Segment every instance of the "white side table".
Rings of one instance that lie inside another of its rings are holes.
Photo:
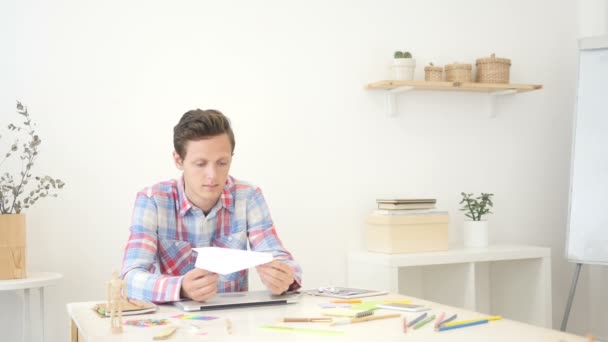
[[[63,276],[59,273],[47,272],[28,272],[27,278],[6,280],[0,280],[0,291],[13,291],[22,290],[24,291],[23,304],[23,311],[22,334],[23,341],[29,341],[29,337],[28,335],[31,331],[31,323],[29,305],[30,307],[30,289],[39,289],[40,297],[41,336],[43,342],[44,340],[44,287],[56,284]]]

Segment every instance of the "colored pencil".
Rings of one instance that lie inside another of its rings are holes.
[[[434,320],[437,317],[434,315],[432,315],[430,316],[416,324],[414,327],[414,329],[418,329],[422,327],[428,323]]]
[[[285,317],[287,318],[282,318],[281,322],[331,322],[334,320],[333,319],[328,317],[310,318],[291,318]]]
[[[445,316],[445,312],[442,312],[437,319],[435,323],[435,329],[437,329],[438,328],[440,323],[444,320]]]
[[[414,325],[427,316],[427,313],[424,313],[422,314],[413,320],[408,323],[408,327],[410,327]]]
[[[311,329],[301,328],[296,328],[280,326],[263,326],[259,328],[264,330],[277,331],[281,331],[294,332],[311,334],[324,335],[344,335],[345,333],[344,331],[332,330]]]
[[[476,325],[485,324],[489,322],[488,320],[477,320],[479,321],[468,322],[470,323],[465,323],[457,325],[445,326],[440,326],[438,330],[441,331],[456,329],[472,326]]]
[[[457,318],[457,314],[453,314],[453,315],[445,319],[439,323],[439,327],[440,326],[452,321]]]
[[[476,319],[465,320],[449,322],[450,323],[441,324],[444,326],[450,326],[464,324],[470,323],[478,321],[485,321],[483,320],[491,321],[498,320],[502,319],[502,316],[491,316],[487,317]]]
[[[333,325],[339,325],[347,323],[357,323],[375,320],[382,319],[400,317],[402,316],[399,314],[388,314],[386,315],[375,315],[357,318],[358,317],[347,320],[334,322],[330,324]]]

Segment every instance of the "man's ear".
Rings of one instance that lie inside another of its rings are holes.
[[[183,171],[183,161],[179,155],[176,151],[173,151],[173,156],[174,162],[175,164],[178,169]]]

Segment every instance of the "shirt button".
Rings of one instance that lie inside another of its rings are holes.
[[[232,237],[228,237],[228,240],[231,241],[232,239]]]

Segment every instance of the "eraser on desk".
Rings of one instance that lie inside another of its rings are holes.
[[[172,334],[174,334],[177,328],[175,327],[169,327],[162,330],[156,334],[154,335],[153,340],[165,340],[169,338]]]

